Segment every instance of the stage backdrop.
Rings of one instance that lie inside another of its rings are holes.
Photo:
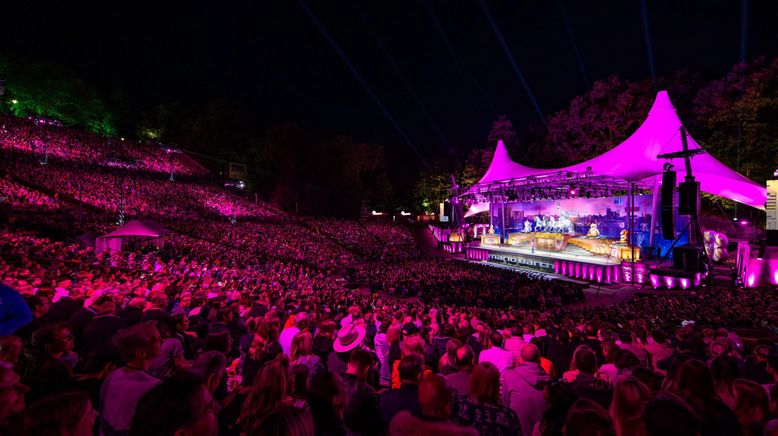
[[[565,233],[587,234],[594,223],[600,236],[617,239],[621,230],[629,228],[628,196],[614,196],[601,198],[580,198],[523,202],[510,202],[506,204],[506,214],[505,225],[507,233],[533,231],[545,231]],[[652,195],[635,195],[634,228],[637,239],[642,239],[637,235],[641,232],[647,233],[651,223],[652,203]],[[502,204],[493,202],[489,211],[496,234],[500,234],[502,230]],[[635,241],[639,246],[641,241]]]

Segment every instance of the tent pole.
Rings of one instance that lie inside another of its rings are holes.
[[[634,235],[633,231],[634,229],[634,184],[631,182],[629,182],[629,211],[628,215],[629,223],[628,227],[629,235],[627,242],[630,244],[631,250],[631,284],[634,290],[635,282],[635,258]]]

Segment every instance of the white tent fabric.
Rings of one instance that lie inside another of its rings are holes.
[[[169,231],[160,225],[152,222],[144,222],[137,220],[131,220],[121,227],[101,237],[106,238],[135,237],[157,237],[164,234],[169,233]]]
[[[105,235],[96,238],[95,243],[95,249],[97,253],[121,251],[123,243],[123,239],[129,238],[150,239],[154,239],[169,233],[171,231],[156,223],[150,222],[144,222],[137,220],[131,220],[121,227]]]
[[[482,185],[530,176],[537,176],[565,171],[578,172],[590,171],[595,175],[616,177],[631,182],[649,182],[662,173],[667,160],[658,158],[657,155],[683,150],[680,132],[682,125],[666,91],[660,91],[645,121],[630,137],[614,148],[590,160],[564,168],[552,169],[536,169],[517,164],[510,159],[503,143],[499,141],[492,161],[484,176],[478,183]],[[763,210],[766,200],[766,188],[732,170],[708,153],[704,152],[692,158],[692,172],[696,179],[701,182],[701,191],[721,196]],[[682,181],[684,168],[682,158],[671,161],[679,172],[678,182]],[[702,149],[693,138],[687,136],[689,149]]]

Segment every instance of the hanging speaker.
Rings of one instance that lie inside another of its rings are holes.
[[[674,191],[676,183],[676,171],[665,171],[662,176],[661,199],[661,215],[662,237],[667,240],[671,240],[675,239],[675,215],[673,207]]]
[[[679,184],[679,192],[678,213],[682,215],[699,215],[699,206],[700,186],[700,182],[683,182]]]

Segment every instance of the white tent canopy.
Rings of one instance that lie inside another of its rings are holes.
[[[492,162],[481,180],[468,191],[476,192],[486,185],[500,184],[509,181],[564,172],[575,173],[588,173],[597,176],[610,177],[647,186],[653,183],[657,176],[661,175],[668,160],[656,156],[683,150],[680,130],[683,125],[678,117],[666,91],[659,91],[647,117],[640,127],[622,143],[601,155],[581,163],[562,168],[552,169],[540,169],[527,167],[512,161],[502,141],[498,142]],[[703,152],[691,158],[693,175],[701,184],[701,191],[724,197],[763,210],[766,200],[766,188],[732,170],[707,152]],[[674,164],[679,172],[678,182],[682,181],[683,159],[673,159],[670,163]],[[689,149],[703,149],[691,136],[687,136]]]
[[[106,251],[120,251],[124,240],[128,240],[132,238],[151,240],[165,235],[171,233],[171,231],[156,223],[148,221],[131,220],[122,226],[111,232],[97,238],[95,242],[95,248],[98,253]]]

